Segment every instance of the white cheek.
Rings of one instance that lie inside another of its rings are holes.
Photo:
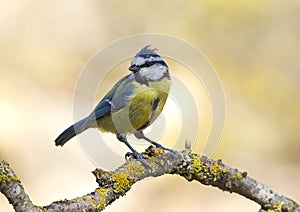
[[[166,72],[167,70],[167,68],[163,66],[158,66],[160,67],[154,66],[156,67],[146,68],[142,68],[140,73],[141,73],[142,76],[148,79],[156,81],[162,78]]]

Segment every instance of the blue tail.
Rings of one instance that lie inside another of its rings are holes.
[[[89,124],[88,126],[86,119],[84,119],[80,121],[71,126],[62,132],[55,140],[56,147],[57,146],[62,146],[69,140],[78,134],[79,134],[89,128]]]

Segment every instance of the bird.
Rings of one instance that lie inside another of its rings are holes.
[[[167,100],[171,85],[171,79],[168,66],[161,56],[155,52],[159,49],[155,49],[150,48],[150,44],[144,47],[134,56],[128,69],[131,73],[121,78],[99,102],[88,116],[77,122],[62,132],[55,140],[56,146],[62,146],[68,141],[75,136],[90,128],[97,128],[102,132],[109,132],[115,134],[117,139],[128,147],[132,151],[125,154],[125,158],[132,156],[139,161],[146,167],[151,169],[145,160],[146,158],[136,151],[127,140],[127,136],[132,134],[139,139],[144,139],[156,147],[165,150],[171,150],[152,140],[144,135],[143,130],[152,124],[161,113]]]

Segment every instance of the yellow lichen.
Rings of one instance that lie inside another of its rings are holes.
[[[159,156],[163,154],[164,152],[164,150],[160,148],[155,148],[154,154],[155,152],[154,156]]]
[[[150,158],[154,158],[163,154],[164,152],[165,151],[161,148],[156,148],[155,147],[147,149],[144,153],[141,154],[144,156]]]
[[[88,196],[87,200],[88,204],[92,205],[92,206],[96,207],[95,203],[95,199],[90,196]]]
[[[136,176],[138,178],[142,176],[143,176],[145,167],[144,166],[144,165],[140,163],[136,164],[131,161],[130,160],[127,164],[126,170],[127,168],[128,172],[128,173],[132,173],[132,175]]]
[[[97,191],[96,192],[101,195],[101,196],[98,201],[96,207],[97,209],[101,209],[101,210],[105,209],[106,205],[105,206],[106,199],[108,196],[107,191],[108,193],[108,189],[106,188],[99,188],[95,190]]]
[[[10,177],[6,176],[5,174],[1,174],[0,177],[0,182],[5,182],[18,181],[19,180],[16,175],[14,175]]]
[[[19,180],[16,175],[12,176],[11,179],[15,181],[19,181]]]
[[[196,170],[197,168],[198,172],[201,171],[207,171],[206,166],[201,163],[200,159],[195,156],[193,158],[193,164]]]
[[[131,185],[130,181],[127,178],[128,174],[124,173],[125,172],[122,172],[118,173],[113,176],[115,183],[114,187],[114,191],[117,193],[124,193],[128,191],[130,189]]]
[[[203,179],[207,178],[207,174],[208,174],[206,165],[201,162],[201,158],[199,158],[195,156],[192,158],[192,162],[193,164],[192,169],[191,171],[198,176],[197,177],[197,178],[202,179]]]
[[[39,206],[37,207],[44,211],[48,211],[47,210],[44,206]]]
[[[239,172],[238,172],[231,177],[233,180],[238,179],[236,180],[240,180],[244,178],[242,174]]]
[[[200,169],[201,168],[200,164],[201,165],[196,156],[194,156],[193,159],[193,164],[196,169]]]
[[[217,180],[217,176],[223,173],[229,172],[224,168],[219,165],[221,164],[215,163],[214,163],[211,168],[212,168],[213,175],[214,177],[213,181],[216,181]]]
[[[283,206],[282,202],[277,203],[279,204],[273,206],[272,209],[268,209],[268,212],[281,212],[282,210],[282,204]]]

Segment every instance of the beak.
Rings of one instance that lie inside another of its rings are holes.
[[[131,65],[128,69],[133,72],[135,73],[136,72],[141,69],[136,65],[132,64],[134,65]]]

